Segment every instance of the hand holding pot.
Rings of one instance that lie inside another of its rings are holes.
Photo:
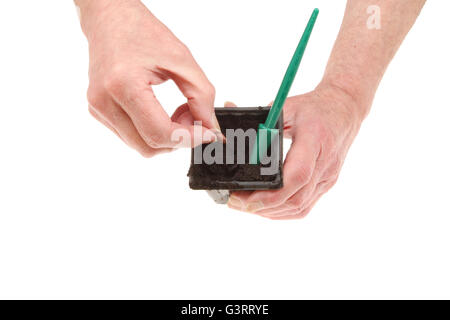
[[[313,92],[289,98],[284,106],[285,136],[292,136],[293,143],[284,164],[284,187],[278,191],[235,192],[229,200],[229,207],[256,213],[274,219],[284,219],[301,218],[309,212],[317,200],[335,183],[348,150],[364,118],[368,113],[378,86],[389,63],[423,7],[425,0],[413,0],[405,2],[393,1],[383,1],[374,6],[372,0],[348,0],[343,22],[328,63],[322,82]],[[366,15],[375,8],[374,15]],[[382,21],[380,13],[385,15]]]
[[[362,119],[356,111],[358,106],[353,98],[345,92],[333,86],[319,85],[318,89],[306,94],[287,98],[284,108],[284,136],[293,140],[284,164],[284,185],[283,189],[246,192],[233,192],[228,203],[229,207],[258,214],[265,217],[276,219],[290,219],[304,217],[311,209],[317,200],[335,184],[347,152],[359,129]]]
[[[82,28],[89,42],[90,63],[89,72],[90,83],[88,91],[89,111],[93,116],[119,136],[122,140],[145,156],[150,157],[158,153],[172,150],[178,143],[171,138],[176,129],[188,130],[193,138],[193,120],[202,121],[203,129],[202,140],[195,143],[210,142],[216,139],[216,130],[220,131],[213,109],[215,90],[185,45],[178,40],[173,33],[156,18],[140,1],[130,0],[125,1],[85,0],[76,0],[76,4],[80,7],[80,17]],[[181,106],[172,117],[168,116],[155,96],[151,86],[160,84],[168,79],[172,79],[187,99],[187,103]]]

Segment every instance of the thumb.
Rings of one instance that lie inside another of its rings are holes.
[[[187,104],[193,117],[197,121],[201,121],[203,126],[209,129],[217,131],[220,133],[220,127],[214,112],[215,89],[189,51],[187,51],[184,56],[181,62],[178,62],[168,70],[166,71],[171,79],[174,81],[187,100]]]

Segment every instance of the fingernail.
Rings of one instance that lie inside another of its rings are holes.
[[[228,101],[227,100],[224,104],[224,107],[236,107],[236,104],[232,102]]]
[[[211,121],[212,121],[214,129],[219,132],[221,132],[220,126],[216,116],[215,113],[213,113]]]
[[[203,136],[203,143],[212,143],[218,141],[218,137],[216,132],[211,130],[207,130]]]
[[[256,202],[253,202],[249,203],[246,207],[246,211],[252,212],[253,213],[264,208],[264,204],[260,201]]]
[[[226,138],[222,133],[221,131],[214,131],[214,133],[217,139],[216,141],[226,142]]]
[[[228,200],[228,204],[242,209],[243,208],[243,204],[241,200],[234,195],[231,195]]]

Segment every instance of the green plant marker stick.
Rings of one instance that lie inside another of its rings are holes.
[[[265,126],[270,129],[274,129],[277,122],[283,106],[295,77],[297,72],[305,50],[319,12],[319,11],[316,7],[313,12],[293,56],[282,82],[272,107],[266,120]]]
[[[274,129],[281,113],[284,104],[297,72],[309,39],[319,12],[319,9],[315,8],[312,13],[312,14],[296,49],[286,72],[276,97],[264,124],[259,124],[259,129],[265,129],[269,130],[268,135],[269,137],[270,135],[270,130]],[[259,153],[258,147],[260,143],[258,138],[254,146],[250,161],[250,163],[255,164],[259,162]],[[262,142],[260,148],[268,148],[270,145],[270,137],[266,143]]]

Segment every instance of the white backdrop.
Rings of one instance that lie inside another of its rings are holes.
[[[86,100],[88,55],[86,41],[82,35],[72,1],[0,1],[0,87],[1,93],[0,138],[0,298],[450,298],[450,211],[448,182],[450,178],[449,126],[450,112],[449,92],[450,51],[446,23],[450,8],[449,1],[429,1],[388,70],[379,89],[371,112],[349,154],[338,183],[318,204],[306,219],[297,221],[272,221],[216,205],[202,191],[193,191],[188,188],[189,149],[151,159],[143,159],[89,115]],[[273,99],[290,58],[312,9],[319,6],[321,12],[291,94],[298,94],[313,89],[320,79],[342,19],[345,1],[267,1],[155,0],[146,2],[152,10],[190,49],[217,89],[217,107],[228,99],[242,106],[264,105]],[[171,82],[155,89],[157,96],[170,113],[184,100]]]

